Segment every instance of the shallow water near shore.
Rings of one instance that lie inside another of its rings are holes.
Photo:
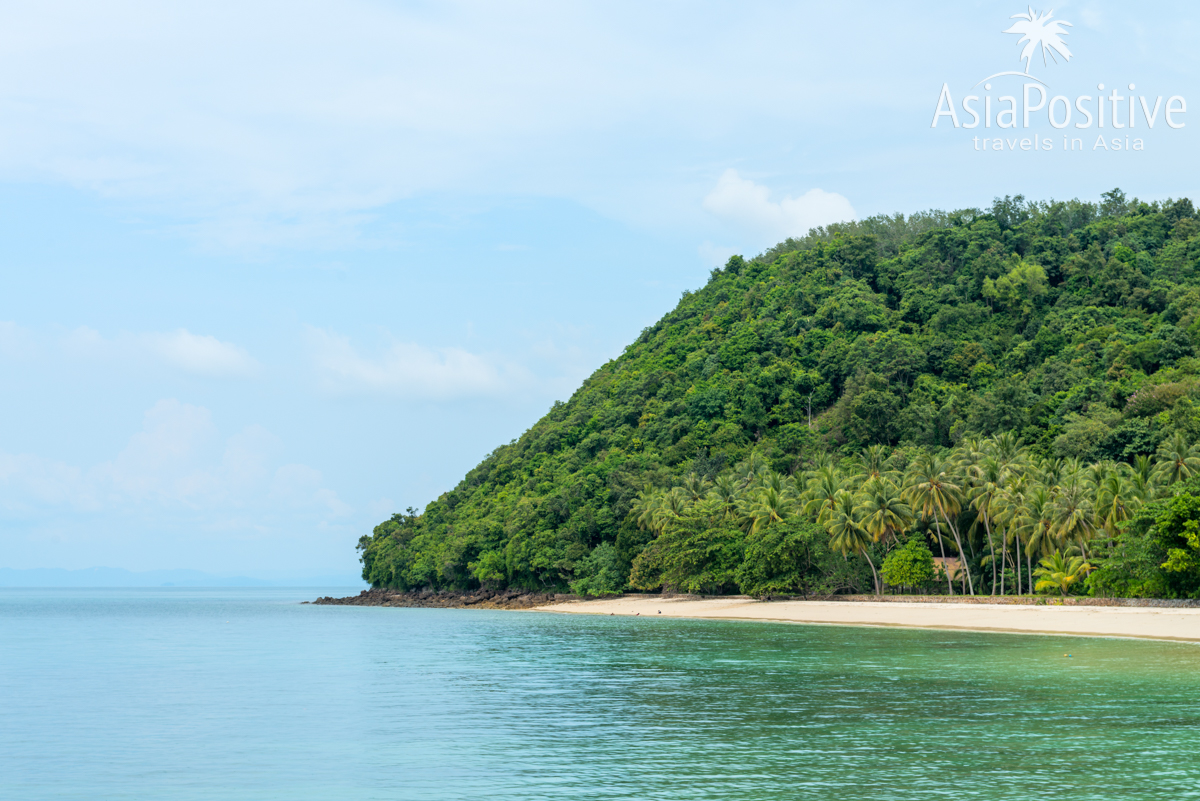
[[[300,600],[347,593],[336,588],[334,589],[0,590],[0,798],[27,799],[598,799],[887,799],[1047,797],[1081,799],[1200,797],[1200,645],[1163,642],[472,610],[441,610],[299,605]]]

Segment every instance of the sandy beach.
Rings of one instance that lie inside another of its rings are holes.
[[[541,611],[559,613],[766,621],[792,623],[923,628],[1087,636],[1141,638],[1200,642],[1200,609],[1067,606],[1027,606],[988,604],[935,604],[880,602],[764,601],[743,597],[731,597],[706,599],[625,597],[590,601],[576,601],[537,607]]]

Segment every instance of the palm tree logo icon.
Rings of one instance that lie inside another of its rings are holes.
[[[1029,78],[1044,84],[1044,82],[1029,73],[1032,59],[1040,47],[1043,57],[1044,65],[1048,65],[1047,55],[1057,63],[1057,56],[1061,56],[1065,61],[1069,61],[1072,55],[1062,37],[1070,34],[1063,27],[1073,27],[1070,22],[1053,19],[1053,11],[1042,13],[1036,12],[1029,6],[1027,13],[1014,15],[1011,19],[1019,20],[1002,33],[1021,35],[1017,45],[1024,44],[1020,57],[1026,63],[1024,72],[1008,71],[997,73],[979,82],[1006,75],[1014,75]]]

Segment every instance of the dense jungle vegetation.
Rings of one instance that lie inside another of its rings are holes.
[[[1143,203],[1114,190],[1097,203],[997,199],[990,208],[876,217],[815,230],[748,260],[735,256],[698,291],[684,293],[678,305],[516,441],[498,448],[456,486],[423,509],[395,515],[359,541],[366,581],[399,589],[513,587],[601,595],[629,589],[770,595],[875,591],[1200,596],[1200,254],[1200,222],[1190,200]]]

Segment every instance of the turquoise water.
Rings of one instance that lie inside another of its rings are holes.
[[[1175,643],[482,611],[301,606],[295,602],[334,590],[224,589],[114,590],[0,590],[0,799],[433,799],[1024,799],[1200,798],[1200,647]]]

